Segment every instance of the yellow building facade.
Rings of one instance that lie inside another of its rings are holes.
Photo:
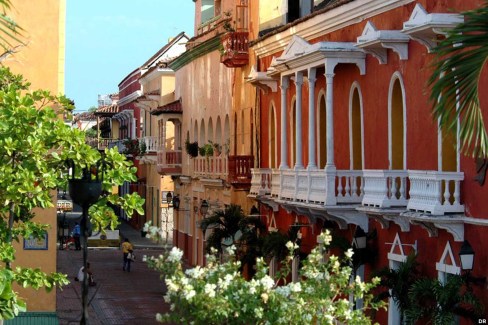
[[[8,15],[23,29],[20,39],[26,44],[17,46],[14,53],[6,58],[2,63],[10,68],[14,73],[23,75],[31,84],[31,89],[41,89],[48,90],[55,95],[64,94],[65,58],[65,28],[66,6],[65,0],[44,0],[41,5],[34,5],[30,0],[15,0]],[[34,211],[38,222],[52,225],[47,235],[47,250],[30,250],[24,249],[23,241],[15,246],[17,252],[15,264],[27,267],[39,268],[46,273],[56,272],[56,259],[57,217],[55,208]],[[43,311],[56,312],[56,290],[47,293],[43,290],[38,291],[16,287],[15,289],[27,303],[28,311]]]

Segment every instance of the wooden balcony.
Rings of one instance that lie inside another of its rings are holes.
[[[249,190],[251,187],[252,175],[251,171],[254,166],[254,156],[248,155],[244,155],[240,156],[228,156],[228,166],[229,170],[228,179],[229,183],[236,189]]]
[[[248,45],[249,41],[248,36],[248,32],[228,32],[221,37],[221,40],[223,48],[221,58],[221,62],[227,67],[232,68],[244,66],[248,64],[249,58],[249,50]]]
[[[182,171],[182,150],[163,150],[157,152],[157,170],[160,175],[181,175]]]

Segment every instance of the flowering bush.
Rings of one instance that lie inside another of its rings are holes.
[[[371,324],[371,320],[366,316],[365,311],[369,309],[377,309],[384,306],[383,302],[373,303],[370,290],[380,282],[378,278],[373,279],[371,283],[362,282],[359,277],[351,281],[352,268],[349,266],[353,251],[349,250],[343,259],[333,256],[324,258],[331,240],[330,232],[326,231],[319,236],[319,244],[312,251],[304,262],[300,272],[300,282],[287,282],[291,269],[290,264],[297,245],[290,242],[286,245],[291,254],[283,261],[280,271],[275,279],[268,276],[268,267],[262,258],[257,259],[257,272],[251,280],[245,280],[239,271],[240,263],[234,259],[224,263],[219,263],[215,253],[207,255],[207,266],[183,270],[181,260],[183,252],[175,247],[169,252],[158,257],[144,257],[150,267],[163,273],[167,289],[164,299],[170,306],[171,312],[164,315],[157,314],[157,321],[193,324],[334,324],[338,322],[350,324]],[[349,299],[349,295],[363,300],[363,308],[353,310],[353,304]],[[228,248],[228,255],[233,256],[235,248]],[[153,231],[149,230],[148,234],[156,234],[157,230]]]

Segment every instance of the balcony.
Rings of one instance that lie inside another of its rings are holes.
[[[363,172],[365,185],[364,186],[364,196],[362,202],[362,206],[371,206],[380,208],[401,207],[407,207],[407,201],[406,197],[407,193],[407,171],[403,170],[364,170]]]
[[[254,186],[250,194],[263,194],[270,193],[272,197],[281,200],[325,205],[332,201],[341,204],[346,203],[353,204],[357,204],[361,203],[363,196],[363,180],[362,171],[352,170],[340,170],[335,172],[330,178],[324,170],[308,171],[310,170],[276,170],[265,169],[260,172],[253,170],[253,181]],[[334,189],[333,193],[328,191],[329,188]],[[267,189],[271,183],[271,190]]]
[[[248,32],[228,32],[221,37],[222,46],[223,46],[221,57],[221,62],[227,67],[232,68],[239,67],[247,65],[249,60],[248,37]]]
[[[182,171],[182,150],[164,150],[157,152],[157,170],[160,175],[181,175]]]
[[[108,148],[110,149],[114,147],[116,147],[119,153],[123,153],[124,152],[126,148],[124,142],[124,140],[116,139],[112,139],[112,141],[108,142],[107,143]]]
[[[251,188],[252,174],[252,169],[254,166],[254,156],[248,155],[242,155],[238,156],[228,156],[228,180],[231,185],[236,189],[248,190]]]
[[[229,172],[228,165],[228,161],[227,157],[221,156],[214,156],[210,157],[197,157],[193,158],[193,169],[194,175],[203,178],[210,178],[221,179],[226,179]]]
[[[145,144],[146,150],[146,154],[155,154],[157,153],[158,145],[158,138],[155,136],[147,136],[140,139],[140,142],[142,142]]]
[[[262,168],[264,169],[252,169],[252,175],[250,197],[264,197],[279,202],[316,204],[321,206],[340,205],[361,205],[367,208],[393,212],[394,209],[397,215],[408,215],[416,213],[433,217],[448,214],[464,214],[464,206],[460,201],[460,186],[465,174],[456,172],[390,170],[338,170],[333,172],[329,178],[325,170],[312,171],[287,169],[283,170]]]
[[[410,198],[408,202],[407,209],[411,211],[420,211],[436,215],[443,215],[447,213],[464,213],[464,206],[460,202],[460,184],[464,177],[464,173],[458,172],[419,171],[408,171],[408,175],[410,180]]]

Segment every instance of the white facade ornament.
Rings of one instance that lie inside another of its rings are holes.
[[[358,37],[356,46],[361,49],[377,58],[380,64],[387,64],[387,48],[391,49],[399,55],[400,60],[408,60],[408,47],[409,37],[400,31],[392,30],[378,30],[372,22],[368,21],[363,31],[362,35]]]
[[[277,92],[278,84],[277,80],[267,75],[267,72],[261,72],[257,71],[256,67],[252,65],[249,75],[245,78],[247,82],[248,82],[254,86],[259,88],[266,92],[270,90],[272,91],[270,92]]]
[[[458,14],[436,13],[429,14],[420,3],[416,5],[408,21],[404,22],[402,32],[414,40],[418,41],[426,47],[429,53],[430,53],[437,44],[436,40],[438,35],[445,35],[447,30],[454,28],[457,25],[464,22],[464,17]]]

